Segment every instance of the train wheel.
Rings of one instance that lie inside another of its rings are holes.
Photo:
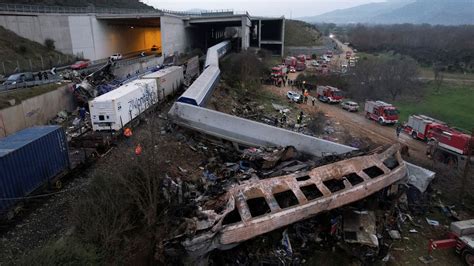
[[[474,255],[471,251],[467,250],[464,250],[462,253],[462,255],[463,259],[466,264],[466,265],[470,265],[470,266],[474,265]]]
[[[382,119],[379,119],[378,121],[380,125],[384,125],[384,123]]]

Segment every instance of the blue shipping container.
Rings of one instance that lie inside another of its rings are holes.
[[[69,155],[67,141],[64,131],[60,126],[39,126],[25,129],[13,135],[0,139],[0,217],[6,214],[9,209],[19,200],[14,198],[21,198],[26,196],[64,171],[69,169]]]

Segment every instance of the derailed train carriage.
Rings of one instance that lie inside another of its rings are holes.
[[[82,136],[69,142],[63,129],[59,126],[43,126],[29,128],[0,140],[0,219],[13,217],[13,208],[33,194],[41,191],[45,187],[52,187],[55,181],[59,180],[80,165],[71,159],[71,150],[78,148],[80,154],[88,148],[96,150],[106,144],[98,142],[110,142],[109,134],[92,134],[88,136]],[[172,66],[144,76],[128,83],[95,99],[90,102],[91,116],[94,131],[119,131],[128,123],[138,117],[148,109],[161,103],[167,97],[177,92],[183,83],[183,68],[178,66]],[[200,95],[198,88],[204,87],[213,88],[217,84],[220,73],[218,66],[218,60],[230,50],[230,42],[226,41],[209,48],[204,72],[184,93],[194,100],[193,104],[198,105],[204,102],[210,95]],[[97,150],[92,153],[97,155]]]

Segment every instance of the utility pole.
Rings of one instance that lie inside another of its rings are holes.
[[[466,191],[467,180],[469,173],[470,168],[472,151],[474,150],[474,129],[472,129],[471,133],[471,137],[468,143],[468,147],[467,152],[468,150],[466,161],[466,165],[465,163],[462,181],[461,194],[461,202],[464,206],[465,189]]]

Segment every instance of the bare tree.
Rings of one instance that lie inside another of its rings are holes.
[[[222,63],[223,75],[227,83],[231,86],[246,90],[255,90],[259,89],[260,85],[260,79],[265,72],[265,63],[259,60],[255,55],[249,51],[245,51],[238,54],[233,54],[229,56],[229,58]]]
[[[433,65],[439,62],[446,66],[447,70],[474,71],[474,58],[473,60],[474,47],[472,44],[472,37],[474,34],[474,25],[452,26],[439,26],[402,24],[400,25],[382,25],[372,26],[358,25],[353,27],[349,27],[348,36],[348,41],[360,50],[368,52],[387,52],[392,51],[410,56],[421,64],[428,65]]]
[[[434,78],[434,84],[435,92],[438,93],[439,93],[444,80],[444,77],[443,68],[440,64],[436,64],[433,66]]]
[[[406,57],[398,56],[384,57],[369,57],[362,60],[355,67],[351,74],[349,91],[353,97],[360,100],[369,99],[381,99],[388,98],[394,100],[408,90],[416,88],[418,73],[417,68],[417,64],[413,59]]]

